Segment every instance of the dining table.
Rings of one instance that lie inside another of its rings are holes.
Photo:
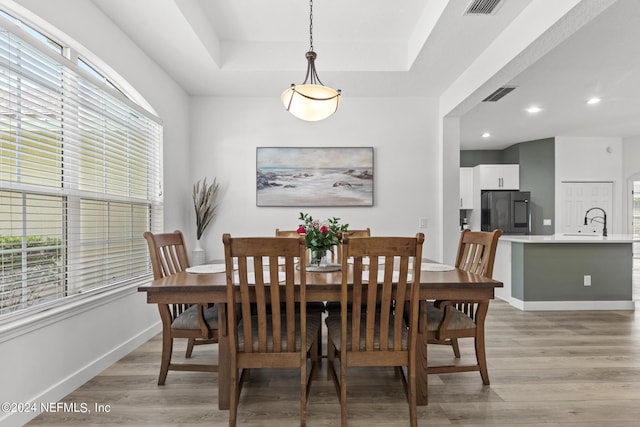
[[[222,410],[229,409],[230,371],[230,360],[229,341],[226,308],[226,276],[223,263],[221,267],[209,269],[203,266],[198,272],[183,271],[163,278],[153,280],[138,287],[138,291],[146,293],[148,304],[203,304],[214,303],[219,304],[218,395],[218,407]],[[494,298],[494,289],[502,286],[502,282],[456,268],[427,260],[423,260],[420,279],[420,316],[417,351],[417,405],[427,405],[428,401],[426,311],[426,300],[449,300],[480,301],[487,302]],[[352,268],[350,264],[346,272],[340,271],[306,271],[306,302],[340,301],[342,274],[348,274],[348,283],[352,282]]]

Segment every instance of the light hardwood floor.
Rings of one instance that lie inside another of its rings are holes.
[[[520,426],[637,426],[640,418],[640,311],[522,312],[501,301],[491,303],[487,323],[487,352],[491,385],[483,386],[478,372],[429,376],[429,406],[418,407],[419,426],[479,426],[483,425]],[[65,398],[63,402],[89,405],[92,410],[95,404],[109,405],[109,412],[85,414],[54,413],[42,414],[28,425],[85,425],[224,426],[228,421],[227,411],[217,411],[217,376],[212,373],[170,372],[165,386],[156,386],[160,357],[160,338],[155,337]],[[349,423],[353,426],[408,426],[408,409],[398,377],[389,369],[358,369],[349,373]],[[244,386],[239,407],[239,426],[298,426],[298,378],[295,371],[252,371],[252,380]],[[326,380],[326,358],[318,377],[313,383],[308,410],[308,426],[338,426],[340,421],[339,402],[331,382]],[[432,346],[429,351],[430,360],[449,362],[452,358],[451,348]],[[215,356],[216,346],[200,346],[194,352],[194,358],[202,360]],[[474,357],[471,342],[464,342],[461,349],[464,358]],[[174,352],[174,357],[184,354],[184,345],[180,344]]]

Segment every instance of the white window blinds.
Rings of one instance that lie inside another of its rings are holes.
[[[131,282],[150,271],[146,242],[142,237],[143,231],[160,229],[162,220],[162,205],[160,156],[162,128],[157,119],[110,87],[26,33],[8,25],[0,31],[0,255],[2,273],[0,280],[0,318],[25,310],[42,309],[88,291],[96,291]]]

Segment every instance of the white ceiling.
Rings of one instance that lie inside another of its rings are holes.
[[[466,16],[464,12],[471,0],[405,0],[398,2],[383,0],[315,0],[313,7],[313,41],[319,78],[326,84],[342,90],[344,102],[350,97],[387,97],[440,96],[532,1],[552,0],[502,0],[495,12],[488,16]],[[91,0],[179,84],[191,95],[240,96],[278,96],[292,83],[302,83],[306,68],[305,52],[309,49],[309,2],[298,0]],[[640,71],[640,9],[638,0],[619,1],[508,83],[519,87],[497,103],[482,103],[461,117],[461,147],[466,149],[501,148],[518,142],[561,135],[640,136],[640,84],[636,84]],[[545,110],[531,117],[522,110],[534,102]],[[599,105],[588,107],[583,103],[589,96],[600,96],[603,100]],[[479,136],[486,131],[494,135],[485,141]]]
[[[517,86],[515,90],[496,103],[481,103],[461,119],[461,146],[471,148],[478,146],[489,148],[501,148],[518,142],[558,136],[604,136],[623,137],[640,136],[640,2],[636,0],[619,0],[583,27],[507,84]],[[533,104],[544,109],[533,116],[523,110]],[[598,105],[587,105],[586,101],[592,97],[598,97],[603,100]],[[481,134],[486,131],[493,135],[488,141],[482,141]]]

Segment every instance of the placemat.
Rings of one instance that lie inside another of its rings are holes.
[[[450,271],[455,269],[455,267],[449,265],[436,263],[422,263],[421,266],[421,270],[424,271]]]
[[[185,270],[189,273],[208,274],[225,272],[225,264],[201,264],[203,265],[193,266],[188,268]]]

